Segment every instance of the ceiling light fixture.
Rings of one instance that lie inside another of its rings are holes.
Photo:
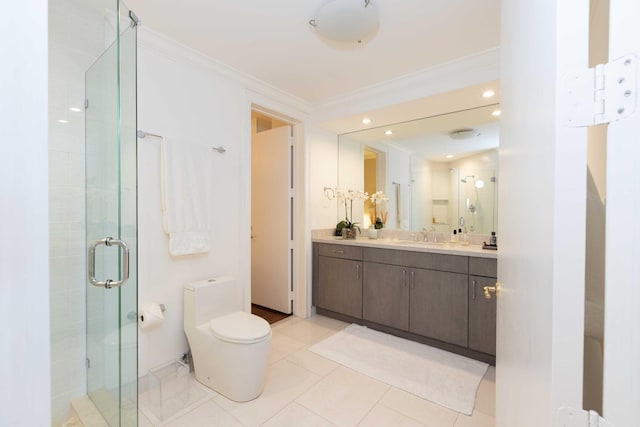
[[[64,124],[68,123],[68,120],[64,119],[59,119],[58,122]]]
[[[449,154],[445,156],[447,159],[450,159],[454,157],[452,154]]]
[[[494,96],[495,94],[496,93],[492,90],[485,90],[487,91],[483,92],[482,97],[486,98],[490,98]]]
[[[493,115],[491,116],[497,117],[501,115],[501,110],[494,110],[491,114]]]
[[[372,121],[371,119],[367,118],[363,118],[362,121],[363,124],[367,125],[371,123]]]
[[[70,107],[69,110],[73,112],[82,112],[82,109],[81,109],[77,107]]]
[[[480,135],[480,133],[473,129],[459,129],[452,131],[449,135],[449,137],[454,140],[464,140],[472,138]]]
[[[393,131],[391,130],[387,130],[386,132],[385,130],[385,135],[392,135],[393,133]]]
[[[318,8],[315,13],[313,18],[309,20],[309,25],[314,28],[317,35],[326,41],[347,44],[360,44],[364,41],[372,36],[377,30],[379,25],[378,14],[378,9],[375,1],[367,0],[325,0]]]

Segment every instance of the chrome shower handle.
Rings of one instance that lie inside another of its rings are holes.
[[[110,237],[94,241],[88,248],[87,264],[87,271],[89,282],[94,286],[109,289],[115,287],[119,287],[125,284],[129,278],[129,249],[126,242]],[[104,245],[108,247],[117,246],[121,248],[121,270],[120,280],[107,279],[106,281],[98,281],[95,277],[95,255],[96,247],[100,245]]]

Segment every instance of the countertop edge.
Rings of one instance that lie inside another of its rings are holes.
[[[312,242],[332,244],[378,248],[432,253],[478,257],[494,259],[498,258],[498,250],[488,250],[484,249],[479,245],[473,245],[465,246],[459,245],[424,243],[419,242],[391,240],[389,239],[370,239],[366,238],[346,239],[331,236],[333,237],[318,237],[312,238]]]

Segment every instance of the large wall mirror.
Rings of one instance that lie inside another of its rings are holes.
[[[385,212],[385,228],[407,230],[448,232],[461,228],[469,232],[488,234],[497,230],[497,181],[499,133],[499,105],[495,104],[343,134],[338,136],[338,187],[344,190],[361,190],[370,194],[382,190],[389,199],[375,209]],[[353,204],[353,220],[368,228],[373,217],[373,207],[367,202]],[[338,220],[345,217],[338,204]]]

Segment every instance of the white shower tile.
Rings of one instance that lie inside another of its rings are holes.
[[[361,421],[390,387],[386,384],[356,372],[344,367],[339,367],[302,395],[295,401],[338,426],[354,426]]]

